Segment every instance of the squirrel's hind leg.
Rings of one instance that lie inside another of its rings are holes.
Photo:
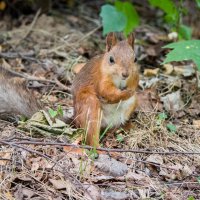
[[[102,112],[101,110],[100,103],[97,97],[93,96],[90,96],[85,98],[85,101],[82,100],[81,102],[79,101],[78,105],[75,105],[75,109],[76,113],[75,120],[76,124],[85,129],[86,135],[85,133],[85,138],[86,144],[90,145],[94,147],[99,147],[99,137],[101,125]]]

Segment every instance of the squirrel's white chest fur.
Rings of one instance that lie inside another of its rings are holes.
[[[105,128],[108,126],[111,127],[116,126],[120,126],[120,125],[125,123],[129,118],[129,115],[128,115],[131,105],[135,104],[136,102],[136,96],[134,95],[128,99],[124,101],[120,101],[119,103],[113,104],[102,104],[102,122],[101,126]]]

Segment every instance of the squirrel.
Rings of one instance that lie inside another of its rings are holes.
[[[107,128],[118,127],[126,123],[135,109],[137,104],[136,95],[136,89],[138,85],[139,78],[139,74],[137,66],[135,63],[134,42],[134,33],[130,34],[126,40],[119,41],[114,33],[109,33],[106,39],[106,52],[102,55],[97,56],[91,59],[80,71],[75,77],[72,85],[72,89],[74,108],[74,121],[76,126],[86,129],[86,144],[96,147],[99,147],[99,136],[101,128]],[[8,119],[17,115],[22,115],[29,118],[36,112],[41,109],[41,103],[34,99],[31,91],[27,89],[25,82],[22,82],[19,78],[13,77],[12,73],[0,66],[0,119],[4,118]]]
[[[24,80],[17,77],[13,76],[11,72],[8,70],[0,66],[0,119],[5,119],[9,120],[16,119],[15,117],[19,115],[22,115],[29,118],[36,112],[41,109],[41,104],[37,100],[33,98],[33,94],[32,93],[26,86],[26,84]]]
[[[137,105],[136,94],[136,90],[139,80],[139,75],[138,68],[135,62],[134,41],[134,35],[132,32],[128,37],[128,38],[121,41],[118,40],[115,33],[109,33],[106,38],[106,52],[102,55],[97,56],[93,58],[87,63],[83,67],[77,75],[76,75],[72,84],[72,90],[74,106],[74,119],[76,126],[84,128],[86,132],[86,144],[96,147],[99,147],[99,136],[101,128],[112,128],[125,124],[130,118]]]

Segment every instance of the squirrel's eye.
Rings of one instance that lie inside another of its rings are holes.
[[[111,55],[109,60],[111,64],[114,64],[115,62],[113,57]]]
[[[134,58],[134,62],[137,62],[137,58]]]

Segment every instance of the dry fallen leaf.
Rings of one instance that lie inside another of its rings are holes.
[[[0,157],[2,160],[0,160],[0,166],[4,166],[8,164],[8,163],[11,158],[12,154],[12,150],[10,149],[5,150],[7,151],[0,151]],[[9,159],[7,160],[3,160],[4,159]]]
[[[144,72],[144,76],[154,76],[158,75],[158,73],[160,69],[158,68],[154,69],[145,69]]]
[[[192,167],[187,165],[188,164],[184,165],[183,169],[181,170],[182,178],[182,179],[188,176],[192,175],[195,170],[195,168],[193,165]]]
[[[110,190],[106,189],[104,190],[102,190],[101,195],[103,200],[121,200],[130,199],[130,197],[128,193],[124,192],[120,192],[109,189]]]
[[[64,189],[70,187],[71,187],[71,183],[70,182],[66,180],[63,180],[59,179],[61,180],[49,179],[49,181],[53,186],[54,188],[60,190],[60,189]]]
[[[137,110],[144,112],[149,112],[157,110],[158,111],[162,111],[163,107],[161,102],[160,101],[159,97],[157,97],[156,90],[152,88],[153,89],[147,89],[143,91],[137,93],[137,98],[139,99],[138,103],[138,107]]]
[[[31,171],[35,171],[39,169],[40,166],[38,162],[34,162],[31,167]]]
[[[189,64],[191,65],[178,66],[174,66],[174,74],[177,75],[183,75],[185,77],[189,77],[195,74],[195,69],[194,71],[193,65]]]
[[[200,120],[193,120],[193,125],[194,125],[199,128],[200,128]]]
[[[173,72],[173,65],[171,64],[164,64],[163,67],[165,71],[164,70],[164,74],[169,75]]]
[[[94,182],[99,182],[100,181],[101,182],[110,181],[114,179],[114,177],[112,176],[106,175],[102,175],[98,176],[99,175],[95,176],[92,178],[93,183]]]
[[[146,160],[146,161],[161,165],[163,164],[163,157],[159,155],[155,155],[153,154],[149,156]]]
[[[25,198],[29,199],[34,196],[34,194],[36,193],[31,190],[26,188],[22,188],[22,193]]]
[[[198,95],[195,100],[193,96],[192,102],[189,107],[189,108],[185,111],[191,115],[189,116],[194,116],[192,117],[197,116],[200,114],[200,101],[198,97]]]
[[[161,168],[161,169],[159,173],[160,177],[161,176],[166,180],[175,180],[176,178],[176,177],[175,173],[173,173],[169,172],[166,168]]]
[[[92,185],[88,184],[90,183],[85,183],[84,186],[85,190],[86,188],[87,193],[85,192],[84,196],[86,199],[91,200],[95,199],[96,200],[100,200],[101,198],[100,192],[98,188],[96,186]]]
[[[182,109],[184,104],[182,100],[180,90],[177,91],[173,93],[165,95],[167,96],[161,97],[161,100],[164,104],[165,109],[168,111],[177,111]]]
[[[141,199],[145,199],[149,198],[148,192],[149,194],[148,189],[144,189],[140,188],[142,189],[138,189],[139,194]]]
[[[168,39],[173,41],[177,39],[178,37],[178,33],[176,32],[172,32],[168,34]]]
[[[139,86],[144,90],[144,89],[148,89],[153,87],[157,85],[160,80],[158,77],[153,77],[149,78],[145,78],[140,80],[139,82]]]
[[[129,181],[137,181],[140,180],[138,181],[145,180],[146,180],[146,178],[144,174],[140,174],[133,172],[129,172],[125,177],[126,180]]]
[[[115,177],[118,176],[122,176],[126,174],[128,170],[128,169],[127,165],[112,158],[111,158],[107,155],[100,154],[98,159],[94,162],[95,166],[101,171],[107,174]]]

